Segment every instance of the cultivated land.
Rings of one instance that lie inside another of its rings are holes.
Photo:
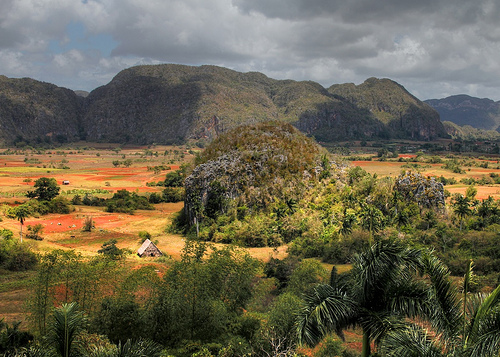
[[[82,196],[86,193],[101,197],[108,198],[119,190],[124,189],[143,195],[153,192],[161,192],[164,187],[147,187],[148,182],[163,181],[168,172],[176,170],[184,163],[192,161],[198,149],[180,146],[126,147],[121,148],[109,145],[82,143],[81,147],[75,143],[68,150],[63,148],[41,152],[34,150],[0,150],[0,183],[0,204],[4,208],[24,202],[26,192],[33,189],[34,181],[41,177],[55,178],[61,189],[61,195],[70,199],[76,194]],[[121,213],[106,213],[103,207],[74,206],[75,210],[68,215],[54,214],[27,218],[24,224],[24,232],[28,225],[42,224],[44,228],[42,233],[43,241],[29,241],[35,250],[41,253],[56,249],[72,249],[85,256],[95,255],[105,241],[116,239],[118,248],[127,248],[135,253],[141,244],[138,232],[143,231],[150,233],[162,252],[175,259],[179,258],[184,244],[184,237],[166,232],[172,215],[183,208],[183,202],[156,204],[154,210],[138,210],[132,215]],[[28,294],[27,281],[30,273],[11,273],[0,271],[0,320],[4,317],[6,322],[22,321],[23,313],[23,304]],[[262,260],[266,260],[273,256],[282,258],[285,254],[286,246],[276,250],[269,248],[253,248],[249,249],[251,255]],[[19,230],[19,222],[8,218],[1,214],[0,228],[10,229],[17,237]],[[125,262],[132,268],[144,264],[154,264],[154,260],[140,258],[134,254],[129,254]],[[85,218],[91,216],[96,228],[91,232],[82,232]],[[153,166],[170,166],[170,170],[154,171]],[[125,160],[132,160],[129,167],[123,166]],[[115,167],[113,161],[121,161],[120,165]],[[69,181],[69,185],[63,185],[63,181]]]
[[[182,146],[118,147],[117,145],[80,143],[70,147],[44,151],[11,149],[0,150],[0,203],[4,208],[24,202],[26,192],[33,189],[34,181],[41,177],[55,178],[61,188],[61,194],[69,199],[78,194],[83,197],[86,193],[108,198],[122,188],[142,195],[162,191],[164,187],[149,187],[146,183],[164,180],[166,174],[193,160],[198,148]],[[146,231],[151,234],[160,249],[174,259],[178,259],[184,244],[184,237],[166,231],[173,214],[181,210],[184,206],[180,203],[158,203],[152,211],[136,211],[133,215],[105,212],[104,207],[74,206],[75,210],[68,215],[54,214],[27,218],[24,227],[41,223],[43,227],[43,241],[30,241],[36,251],[43,253],[55,249],[73,249],[85,256],[95,255],[105,241],[116,239],[118,248],[127,248],[134,252],[140,247],[139,231]],[[379,176],[396,176],[405,170],[418,171],[427,176],[454,178],[458,183],[444,186],[451,194],[458,192],[464,193],[468,185],[460,182],[464,179],[478,180],[500,174],[499,158],[494,156],[482,157],[458,156],[463,162],[461,174],[442,167],[447,159],[444,155],[427,154],[419,157],[415,154],[402,154],[395,158],[390,158],[380,161],[376,154],[363,154],[368,159],[352,161],[353,165],[359,166],[371,173]],[[10,323],[24,319],[24,302],[28,295],[28,279],[32,273],[10,273],[0,270],[0,318]],[[269,248],[248,248],[251,255],[262,260],[267,260],[272,256],[281,258],[286,255],[286,246],[276,250]],[[482,199],[491,196],[500,200],[500,184],[475,184],[478,191],[477,198]],[[0,228],[10,229],[17,235],[19,231],[19,222],[1,215]],[[132,268],[145,264],[156,264],[150,259],[141,259],[131,253],[125,261]],[[91,216],[96,226],[92,232],[83,232],[82,228],[85,218]],[[428,163],[430,155],[439,157],[444,161],[439,163]],[[158,169],[161,165],[169,170]],[[63,181],[70,181],[64,186]]]
[[[451,195],[458,193],[464,194],[469,185],[459,182],[464,179],[472,179],[479,180],[484,177],[488,177],[492,173],[500,175],[500,165],[498,160],[489,160],[473,159],[478,163],[489,163],[488,168],[483,168],[475,166],[463,166],[464,173],[454,173],[441,167],[442,163],[437,164],[421,163],[414,167],[405,162],[391,161],[375,161],[375,159],[371,161],[353,161],[352,164],[361,167],[369,173],[376,174],[380,177],[389,176],[398,176],[402,171],[407,170],[417,171],[421,173],[425,176],[433,176],[438,177],[443,176],[448,179],[453,178],[459,183],[451,185],[446,185],[445,189],[449,191]],[[500,185],[496,184],[474,184],[478,191],[476,199],[485,199],[491,196],[495,199],[500,199]],[[411,158],[417,155],[404,155]]]

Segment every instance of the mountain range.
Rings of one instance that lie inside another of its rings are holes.
[[[484,98],[477,98],[466,95],[456,95],[441,99],[436,99],[426,100],[425,102],[435,109],[440,115],[441,121],[449,121],[461,126],[468,125],[478,129],[489,130],[495,130],[500,132],[500,101],[496,102],[490,99]]]
[[[243,124],[251,124],[270,120],[289,123],[321,142],[331,142],[340,140],[394,138],[421,140],[430,140],[448,135],[440,119],[439,112],[444,105],[430,101],[425,103],[413,96],[401,85],[391,80],[370,78],[360,85],[340,84],[326,88],[313,81],[274,80],[258,72],[242,73],[216,66],[192,66],[165,64],[132,67],[119,72],[109,83],[90,92],[77,92],[28,78],[16,79],[0,76],[0,143],[10,144],[22,141],[27,143],[58,142],[85,140],[91,141],[148,144],[154,143],[163,144],[178,143],[190,140],[211,140],[225,131]]]

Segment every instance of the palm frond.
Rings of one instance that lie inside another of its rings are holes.
[[[380,347],[380,351],[384,356],[391,357],[445,357],[443,346],[437,345],[437,340],[430,337],[426,332],[416,325],[400,325],[389,332],[383,341]]]
[[[437,258],[434,255],[426,254],[423,260],[425,271],[429,278],[430,282],[428,293],[428,298],[427,315],[438,334],[442,334],[445,338],[454,339],[461,333],[462,321],[463,316],[457,288],[450,279],[448,268]]]
[[[500,306],[500,285],[490,294],[489,294],[473,313],[473,314],[470,320],[470,326],[465,343],[466,348],[470,344],[474,344],[476,340],[480,339],[480,333],[481,326],[494,313],[498,311],[497,307]]]
[[[497,310],[484,318],[479,325],[479,329],[475,340],[469,340],[469,345],[467,349],[467,355],[473,357],[479,357],[498,356],[500,351],[500,311]]]
[[[390,298],[390,304],[388,307],[392,313],[411,318],[424,316],[427,308],[428,286],[421,281],[417,281],[410,279],[404,279],[399,281],[393,286],[389,296]]]
[[[316,344],[330,331],[345,327],[349,322],[355,310],[355,304],[344,292],[329,285],[322,284],[315,287],[310,293],[305,296],[305,305],[298,316],[297,325],[297,332],[299,339],[299,343],[304,343],[312,346]]]
[[[78,333],[82,331],[86,319],[84,313],[80,311],[77,303],[73,302],[74,303],[64,304],[60,307],[55,309],[53,315],[53,322],[51,332],[48,337],[49,343],[51,343],[62,357],[69,357],[73,346],[72,345]]]
[[[408,279],[416,272],[422,269],[421,259],[422,251],[418,249],[411,249],[396,241],[381,241],[374,244],[371,248],[356,255],[353,259],[353,275],[358,277],[357,293],[362,305],[366,302],[376,299],[380,299],[392,282]]]
[[[150,340],[141,339],[134,342],[129,339],[125,344],[118,346],[118,353],[117,357],[160,357],[162,350],[162,346]]]

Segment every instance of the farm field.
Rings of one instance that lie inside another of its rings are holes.
[[[197,149],[169,146],[141,147],[125,147],[120,149],[116,146],[93,144],[84,143],[87,149],[79,149],[76,144],[67,149],[48,150],[43,152],[13,150],[0,150],[0,206],[6,208],[26,201],[25,193],[33,189],[34,181],[41,177],[55,178],[60,187],[60,194],[70,199],[76,194],[82,196],[86,193],[101,197],[108,198],[119,190],[124,189],[142,195],[153,192],[161,192],[164,187],[148,187],[147,182],[164,181],[166,173],[179,169],[180,165],[192,161]],[[27,218],[24,224],[24,228],[38,224],[43,226],[42,241],[27,240],[34,250],[42,253],[57,249],[71,249],[85,256],[95,255],[105,242],[115,238],[117,247],[136,252],[141,244],[138,232],[147,231],[163,253],[178,260],[185,242],[182,236],[165,232],[173,214],[183,209],[183,203],[157,203],[154,210],[136,210],[133,215],[105,212],[104,207],[74,206],[74,211],[69,214],[52,214]],[[30,274],[0,272],[0,321],[3,317],[7,323],[24,320],[24,305],[28,292],[27,280]],[[262,260],[268,260],[271,256],[284,257],[286,253],[286,246],[276,250],[269,248],[249,248],[250,255]],[[19,221],[7,218],[1,213],[0,229],[9,229],[17,236],[19,232]],[[142,259],[133,253],[126,257],[126,264],[132,268],[145,264],[154,264],[151,259]],[[92,217],[96,228],[90,232],[82,232],[85,217]],[[169,170],[153,170],[155,166],[169,167]],[[63,181],[69,181],[68,185],[63,185]],[[127,166],[123,165],[128,158]]]
[[[0,150],[0,206],[6,207],[24,202],[26,192],[33,189],[34,181],[41,177],[55,178],[60,187],[62,196],[70,199],[76,194],[82,196],[87,193],[101,197],[109,198],[119,190],[123,189],[143,195],[162,191],[163,187],[146,185],[151,182],[163,181],[167,173],[179,169],[182,165],[192,161],[199,148],[179,146],[125,147],[109,145],[83,143],[79,146],[74,144],[71,148],[43,151]],[[135,253],[140,246],[139,232],[147,231],[163,252],[173,259],[179,259],[184,243],[183,236],[166,232],[173,214],[183,209],[183,202],[156,204],[154,210],[136,210],[133,215],[105,212],[104,207],[74,206],[75,210],[68,214],[52,214],[25,219],[24,227],[39,224],[43,225],[42,241],[29,241],[35,251],[42,253],[55,249],[74,250],[84,256],[94,256],[105,242],[115,238],[118,248],[126,248]],[[418,171],[425,175],[455,179],[457,183],[444,186],[451,193],[464,193],[469,185],[460,181],[469,179],[480,180],[486,177],[500,176],[500,163],[493,158],[472,160],[468,157],[459,174],[443,167],[444,163],[408,162],[404,160],[413,159],[416,155],[401,155],[397,158],[381,161],[374,155],[371,160],[355,160],[352,164],[380,177],[395,176],[406,170]],[[23,321],[25,316],[24,303],[29,293],[28,281],[31,273],[4,273],[0,271],[0,321],[3,317],[6,322]],[[275,249],[267,247],[246,249],[252,256],[264,261],[272,257],[284,258],[287,253],[287,246]],[[476,184],[478,200],[492,196],[500,200],[500,185],[494,183]],[[138,266],[156,264],[152,259],[142,259],[134,254],[129,254],[125,262],[132,270]],[[19,229],[19,221],[1,215],[0,228],[10,229],[17,236]],[[92,217],[96,228],[90,232],[83,232],[82,228],[86,217]],[[351,338],[359,349],[359,336],[355,333]],[[351,268],[346,265],[339,267],[340,271]],[[330,270],[331,265],[324,264]]]
[[[482,159],[477,159],[473,160],[477,165],[466,165],[462,167],[463,173],[457,173],[443,168],[443,163],[417,163],[413,164],[396,160],[386,161],[366,160],[352,161],[352,165],[358,166],[372,174],[376,174],[380,177],[391,176],[398,176],[401,172],[410,170],[414,172],[419,172],[425,176],[444,177],[448,179],[452,178],[456,180],[457,184],[446,185],[445,189],[449,191],[451,195],[458,193],[464,194],[469,185],[460,181],[473,179],[479,181],[492,175],[500,175],[500,165],[498,160],[489,159],[488,160]],[[495,199],[500,199],[500,185],[492,183],[486,184],[480,184],[476,183],[475,186],[478,192],[476,198],[481,199],[486,199],[489,195]],[[415,155],[402,155],[399,157],[408,158],[416,157]],[[485,167],[487,163],[487,168],[476,166],[483,164]]]

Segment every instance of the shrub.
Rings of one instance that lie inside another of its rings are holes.
[[[90,216],[86,216],[84,220],[84,222],[82,230],[86,232],[91,232],[92,229],[96,227],[94,225],[93,218]]]
[[[62,197],[57,197],[47,202],[47,206],[50,213],[55,213],[66,214],[70,213],[70,204],[68,200],[66,198]]]
[[[318,350],[314,355],[314,357],[323,357],[340,356],[342,352],[343,348],[342,347],[342,342],[337,338],[331,335],[328,335],[323,341],[320,346]]]
[[[37,240],[43,240],[43,238],[41,236],[43,229],[44,228],[42,224],[39,223],[33,226],[29,225],[28,226],[27,228],[28,232],[26,236],[27,238]]]
[[[184,200],[184,197],[185,193],[184,188],[180,187],[166,187],[162,192],[162,200],[165,202],[172,202],[170,203],[180,202]]]

